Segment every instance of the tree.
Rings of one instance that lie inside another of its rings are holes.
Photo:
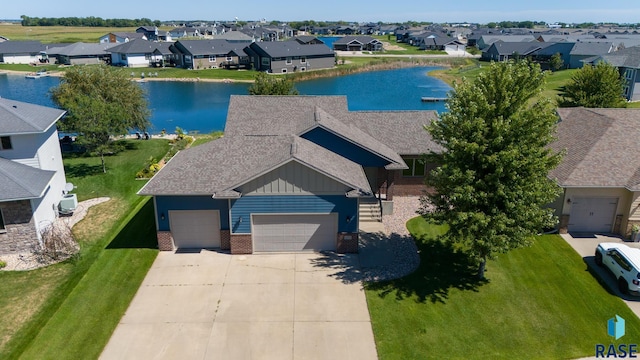
[[[450,225],[445,239],[460,244],[478,260],[478,277],[484,279],[486,261],[497,254],[528,245],[531,236],[556,224],[551,210],[544,207],[559,196],[559,187],[546,176],[559,163],[561,156],[552,152],[547,146],[553,139],[557,117],[548,99],[539,99],[533,102],[531,98],[540,93],[545,77],[538,64],[522,60],[490,64],[490,69],[481,74],[473,81],[454,85],[454,90],[448,98],[448,112],[426,127],[435,142],[442,146],[444,151],[427,155],[430,159],[441,165],[428,175],[425,182],[436,190],[422,197],[420,212],[426,219]]]
[[[286,77],[281,77],[273,75],[269,75],[263,72],[259,72],[256,76],[255,81],[249,88],[249,95],[298,95],[298,92],[295,88],[293,81],[292,81]]]
[[[581,106],[589,108],[603,108],[626,107],[626,101],[623,95],[624,93],[625,81],[620,75],[618,69],[614,66],[604,62],[599,62],[596,66],[586,65],[575,73],[567,84],[561,89],[558,101],[559,106],[564,107],[576,107]]]
[[[559,70],[564,66],[564,62],[560,53],[557,53],[552,56],[551,56],[549,64],[551,70],[555,72]]]
[[[150,125],[149,119],[150,113],[142,88],[128,78],[124,70],[113,68],[105,65],[74,67],[66,71],[58,86],[51,91],[52,100],[60,107],[67,111],[67,116],[57,124],[62,132],[78,134],[78,144],[84,146],[89,152],[100,154],[103,170],[106,173],[104,154],[112,150],[112,137],[126,134],[133,130],[145,131]]]

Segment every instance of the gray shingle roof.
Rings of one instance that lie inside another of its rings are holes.
[[[599,58],[617,67],[640,68],[640,46],[635,46],[633,47],[626,48],[618,51],[603,55]]]
[[[177,41],[182,47],[175,46],[180,49],[184,48],[189,54],[196,56],[201,55],[224,54],[234,53],[239,56],[247,56],[244,50],[247,44],[245,43],[233,43],[223,39],[215,39],[211,40],[181,40]]]
[[[50,48],[47,52],[47,54],[52,55],[76,56],[89,55],[103,55],[110,53],[106,50],[119,45],[115,43],[86,43],[78,42],[66,46]]]
[[[166,47],[168,48],[171,44],[169,43],[158,42],[154,42],[142,39],[135,39],[128,42],[120,44],[109,49],[108,50],[109,53],[140,54],[153,53],[155,49]]]
[[[328,55],[332,55],[334,54],[333,50],[323,44],[301,44],[296,41],[268,41],[264,42],[259,42],[253,43],[249,46],[258,48],[271,57],[303,56]]]
[[[557,134],[558,140],[551,144],[551,148],[557,151],[565,150],[566,154],[558,167],[550,172],[550,177],[556,179],[559,184],[564,187],[623,187],[633,191],[640,191],[640,161],[638,157],[640,150],[640,109],[597,109],[575,108],[562,108],[557,110],[561,120],[558,125]]]
[[[0,135],[40,133],[48,129],[65,114],[64,110],[32,104],[1,98],[0,99]]]
[[[32,54],[36,54],[45,49],[45,46],[39,41],[5,41],[0,43],[0,54],[23,54],[27,53]]]
[[[348,186],[366,193],[371,193],[371,189],[362,169],[359,165],[311,142],[293,135],[261,136],[242,135],[225,137],[203,145],[180,152],[138,192],[142,195],[209,195],[219,198],[239,196],[234,190],[248,181],[293,160],[298,161]]]
[[[31,199],[41,197],[55,174],[55,171],[48,171],[39,169],[2,158],[0,158],[0,201],[5,201]]]
[[[593,55],[591,56],[606,54],[613,50],[613,42],[576,42],[570,53],[572,55]]]
[[[487,50],[495,48],[498,54],[506,54],[510,55],[516,53],[520,55],[527,55],[536,50],[544,48],[550,45],[549,43],[531,42],[505,42],[499,41],[492,44]]]
[[[348,44],[353,42],[357,42],[363,44],[368,44],[374,42],[380,42],[380,41],[370,36],[363,35],[361,36],[346,36],[342,37],[334,42],[334,46],[336,44],[341,45]]]

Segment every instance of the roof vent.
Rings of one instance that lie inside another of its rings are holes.
[[[17,105],[13,105],[12,107],[17,109]]]
[[[295,155],[297,151],[297,145],[294,141],[291,145],[291,155]]]

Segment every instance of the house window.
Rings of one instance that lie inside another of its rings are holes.
[[[12,149],[12,147],[11,138],[8,136],[4,136],[0,137],[0,150],[8,150]]]
[[[189,55],[185,55],[184,58],[186,63],[191,63],[192,61],[192,57]]]
[[[286,63],[287,65],[291,65],[292,63],[292,59],[291,57],[287,57],[286,59]]]
[[[145,60],[151,60],[151,54],[145,54]]]
[[[269,66],[270,64],[270,60],[269,58],[265,58],[263,57],[261,61],[262,61],[262,65]]]
[[[306,61],[306,57],[302,57],[300,60],[301,65],[302,64],[305,64],[307,60]]]
[[[5,233],[6,231],[4,216],[3,217],[2,209],[0,209],[0,233]]]
[[[231,62],[233,60],[231,56],[227,56],[226,59],[227,62]]]
[[[216,56],[214,55],[210,55],[209,58],[209,62],[216,62]]]
[[[404,169],[402,174],[406,177],[424,177],[426,173],[426,167],[423,159],[417,158],[403,158],[409,169]]]
[[[282,73],[287,73],[287,69],[286,68],[282,68],[282,72],[281,70]]]
[[[127,60],[127,55],[125,54],[121,54],[122,61],[123,60]]]

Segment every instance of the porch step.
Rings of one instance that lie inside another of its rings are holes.
[[[359,222],[381,222],[382,220],[381,214],[381,210],[380,206],[378,202],[364,202],[366,203],[361,202],[359,205]]]

